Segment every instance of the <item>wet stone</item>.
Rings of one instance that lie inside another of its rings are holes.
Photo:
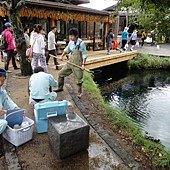
[[[86,150],[89,146],[89,132],[90,128],[89,125],[76,114],[76,115],[75,119],[71,120],[67,120],[67,118],[65,115],[54,117],[49,118],[48,121],[48,134],[50,145],[53,151],[57,158],[58,159],[63,159],[79,152],[82,151]]]

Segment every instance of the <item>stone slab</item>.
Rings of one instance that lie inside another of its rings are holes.
[[[82,151],[86,150],[89,146],[89,132],[90,128],[89,125],[76,114],[76,115],[75,119],[71,120],[68,120],[66,116],[66,115],[59,116],[55,117],[52,117],[48,119],[48,134],[50,145],[53,151],[57,158],[58,159],[63,159],[70,156]]]

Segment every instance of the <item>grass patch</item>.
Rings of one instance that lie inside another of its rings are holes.
[[[95,107],[99,108],[108,118],[114,127],[119,127],[125,131],[126,131],[129,136],[129,137],[133,138],[133,139],[137,145],[141,146],[143,152],[145,152],[148,156],[152,158],[154,164],[165,168],[170,167],[170,151],[165,150],[164,146],[158,143],[156,143],[150,140],[145,138],[142,134],[140,129],[137,126],[135,122],[131,119],[122,111],[112,107],[107,103],[105,102],[97,85],[93,80],[90,74],[86,73],[84,75],[84,89],[88,92],[89,96],[88,96],[93,103]]]
[[[135,58],[131,60],[129,60],[128,65],[130,70],[136,70],[134,69],[144,70],[142,69],[148,70],[159,69],[170,70],[170,58],[166,57],[159,57],[147,54],[141,54],[139,53],[136,58]]]

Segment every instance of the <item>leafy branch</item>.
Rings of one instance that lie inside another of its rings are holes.
[[[0,3],[3,7],[4,5],[6,9],[7,8],[9,11],[10,7],[10,6],[8,2],[6,1],[1,1]]]
[[[17,2],[15,9],[16,10],[20,10],[25,4],[25,0],[19,0],[21,1]]]

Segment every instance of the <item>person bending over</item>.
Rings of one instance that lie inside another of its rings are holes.
[[[14,109],[19,107],[12,101],[12,100],[8,95],[6,91],[2,86],[3,86],[6,78],[6,70],[2,69],[0,69],[0,134],[2,134],[2,133],[5,129],[7,125],[7,121],[4,119],[4,115],[5,115],[7,110],[10,109]]]
[[[8,123],[7,122],[4,117],[4,116],[6,113],[8,109],[14,109],[19,107],[12,101],[12,100],[8,95],[6,91],[2,86],[3,86],[6,78],[6,70],[4,69],[0,69],[0,158],[3,154],[3,146],[2,146],[3,144],[2,135],[1,135],[4,131],[6,128]]]
[[[30,77],[29,84],[29,92],[30,96],[29,101],[30,104],[34,104],[38,102],[55,101],[57,96],[58,95],[54,92],[51,92],[50,89],[52,87],[57,87],[58,83],[57,82],[53,77],[51,74],[45,73],[43,68],[39,66],[38,67],[34,69],[34,74]]]

